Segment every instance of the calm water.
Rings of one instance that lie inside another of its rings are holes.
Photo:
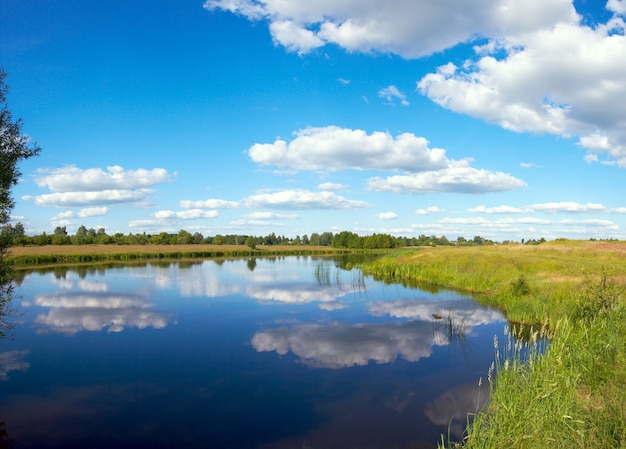
[[[342,448],[434,448],[442,433],[459,434],[466,421],[466,413],[475,410],[487,391],[477,389],[493,358],[493,335],[502,333],[504,322],[499,312],[479,306],[469,298],[447,291],[435,293],[377,282],[355,270],[342,270],[340,260],[311,257],[290,257],[273,259],[206,261],[35,273],[26,275],[18,290],[23,299],[13,338],[0,340],[0,420],[15,448]],[[456,326],[446,325],[448,316]]]

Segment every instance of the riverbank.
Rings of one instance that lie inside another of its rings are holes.
[[[290,245],[273,245],[269,246],[259,245],[254,249],[243,245],[218,245],[200,244],[178,245],[56,245],[13,247],[8,250],[7,258],[13,265],[17,269],[40,267],[50,265],[60,265],[86,263],[162,259],[185,259],[235,257],[251,257],[299,255],[320,255],[343,254],[353,251],[324,246]]]
[[[493,448],[626,448],[626,309],[624,305],[626,286],[626,242],[555,241],[536,246],[515,245],[479,247],[428,248],[402,251],[367,264],[364,268],[367,274],[396,281],[424,283],[472,292],[482,302],[502,309],[512,324],[511,340],[502,342],[494,341],[495,364],[491,368],[485,367],[485,382],[490,382],[491,402],[486,410],[478,411],[462,443],[442,438],[442,447]],[[550,342],[544,353],[540,344],[547,337]]]

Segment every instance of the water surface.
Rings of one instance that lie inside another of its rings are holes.
[[[313,257],[287,257],[283,258],[162,263],[27,273],[18,289],[23,301],[12,339],[0,340],[0,419],[14,447],[21,448],[303,448],[435,448],[441,434],[461,435],[468,412],[475,411],[487,394],[477,388],[493,359],[493,335],[501,332],[505,322],[499,312],[479,306],[472,299],[450,291],[431,292],[382,283],[362,275],[358,269],[345,270],[340,259]]]

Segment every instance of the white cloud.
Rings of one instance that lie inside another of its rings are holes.
[[[302,54],[307,53],[312,49],[320,47],[324,45],[324,41],[318,37],[318,35],[312,31],[304,28],[298,24],[290,20],[284,20],[280,21],[275,21],[270,24],[270,31],[274,41],[286,47],[288,51],[293,51]]]
[[[348,200],[343,197],[330,192],[314,192],[306,190],[296,189],[292,190],[284,190],[279,192],[258,194],[247,197],[244,201],[247,208],[257,208],[294,210],[303,209],[351,209],[367,207],[367,203],[360,201]]]
[[[272,219],[287,220],[295,220],[301,217],[297,214],[283,214],[272,212],[254,212],[246,215],[244,218],[251,219],[255,219],[268,220]]]
[[[317,186],[318,190],[334,191],[338,191],[342,190],[346,188],[346,186],[342,184],[336,183],[326,182],[328,183],[323,183]]]
[[[208,218],[215,218],[219,215],[218,211],[213,210],[211,211],[207,211],[199,209],[189,209],[191,210],[177,211],[171,211],[167,210],[159,211],[154,214],[155,218],[162,220],[166,220],[179,219],[186,220]]]
[[[151,170],[141,169],[125,171],[121,166],[108,166],[106,172],[99,168],[81,169],[71,165],[56,169],[39,169],[35,177],[36,184],[40,187],[48,187],[51,192],[85,192],[117,190],[132,190],[152,186],[170,181],[172,176],[164,169],[156,168]]]
[[[539,166],[533,163],[522,162],[519,164],[521,168],[527,169],[534,168],[538,168]]]
[[[138,202],[144,200],[149,194],[153,193],[153,189],[139,189],[135,190],[119,190],[87,191],[83,191],[56,193],[39,195],[35,197],[35,204],[42,206],[53,206],[66,207],[105,204],[113,204]]]
[[[437,72],[426,75],[417,84],[419,90],[443,107],[497,124],[507,129],[522,132],[549,133],[566,137],[577,136],[581,147],[593,154],[603,156],[626,168],[626,125],[622,119],[626,114],[626,83],[623,75],[626,71],[626,58],[615,57],[626,53],[625,24],[621,18],[614,17],[608,22],[593,28],[581,25],[578,21],[555,21],[525,33],[511,33],[500,39],[493,39],[490,47],[481,47],[476,60],[468,63],[462,68],[451,70],[449,64]],[[609,6],[615,10],[623,9],[623,3],[611,2]],[[590,162],[599,159],[585,158]]]
[[[444,212],[444,209],[442,209],[436,206],[429,206],[429,207],[416,210],[414,214],[421,215],[429,215],[435,213],[439,213]]]
[[[125,170],[119,166],[109,166],[106,171],[98,168],[82,169],[73,166],[68,166],[57,169],[39,169],[34,177],[36,184],[40,187],[47,187],[53,193],[34,196],[34,203],[41,206],[51,206],[66,207],[126,203],[135,203],[145,200],[147,196],[154,191],[148,187],[170,181],[173,175],[169,174],[165,169],[157,168],[150,170],[143,169],[131,170]]]
[[[624,0],[608,0],[606,7],[609,10],[621,15],[625,15],[626,13],[626,1]]]
[[[89,208],[85,208],[79,211],[77,215],[80,218],[96,217],[99,216],[107,215],[109,211],[109,207],[93,207]]]
[[[476,213],[495,214],[514,214],[523,213],[525,210],[514,207],[503,205],[501,206],[488,208],[481,205],[476,207],[467,209],[468,212]]]
[[[61,220],[68,219],[74,217],[74,212],[72,211],[63,211],[65,212],[61,212],[53,217],[52,216],[52,220]]]
[[[253,21],[267,20],[274,41],[287,49],[301,54],[326,44],[336,44],[349,51],[366,52],[394,53],[409,58],[427,55],[473,39],[477,36],[500,35],[509,32],[519,33],[550,25],[558,21],[574,21],[576,16],[570,0],[527,0],[523,2],[512,2],[508,0],[475,0],[471,2],[460,0],[390,0],[383,2],[355,0],[326,0],[311,2],[299,2],[279,0],[207,0],[203,6],[209,10],[222,10],[241,15]]]
[[[526,186],[525,182],[505,173],[472,168],[467,161],[455,161],[447,168],[440,170],[410,175],[398,175],[390,176],[385,179],[377,177],[368,179],[368,189],[374,191],[401,193],[464,193],[475,194],[513,190]]]
[[[583,204],[575,202],[549,202],[547,203],[535,204],[524,207],[528,211],[537,212],[541,212],[549,214],[570,213],[592,213],[607,212],[610,210],[603,205],[595,203],[589,203]]]
[[[393,212],[387,212],[383,213],[380,213],[376,216],[381,220],[393,220],[398,218],[399,217],[398,214],[397,214]]]
[[[407,106],[410,104],[406,98],[405,94],[400,91],[396,86],[392,85],[382,89],[378,93],[379,97],[385,99],[389,104],[394,104],[397,99],[403,106]]]
[[[255,144],[248,151],[250,158],[257,163],[282,167],[288,166],[300,170],[315,170],[322,169],[333,171],[349,169],[364,170],[402,170],[414,172],[444,168],[449,162],[443,149],[429,149],[427,139],[408,133],[401,134],[395,138],[384,132],[375,132],[368,135],[365,131],[329,126],[321,128],[306,128],[295,133],[295,138],[290,142],[279,139],[272,144]]]
[[[240,206],[238,202],[224,200],[218,199],[208,199],[206,200],[193,201],[191,200],[181,200],[179,205],[183,208],[190,209],[230,209],[239,208]]]

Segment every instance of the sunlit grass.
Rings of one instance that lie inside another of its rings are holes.
[[[429,248],[382,259],[365,266],[367,272],[383,278],[434,284],[471,292],[483,303],[498,307],[506,314],[514,330],[506,334],[505,342],[494,340],[494,362],[485,381],[490,383],[490,401],[487,410],[477,410],[460,443],[442,437],[441,447],[494,448],[626,448],[626,308],[624,304],[624,288],[626,284],[626,244],[619,242],[581,242],[559,241],[537,246],[518,245],[485,247]]]

